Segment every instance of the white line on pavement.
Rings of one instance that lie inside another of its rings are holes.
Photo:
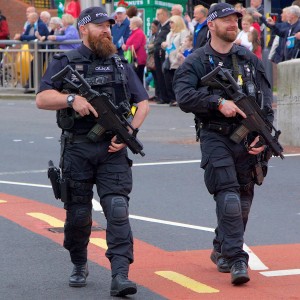
[[[259,272],[263,275],[267,277],[278,276],[282,276],[299,275],[300,273],[300,269],[290,269],[288,270],[283,270],[271,271]]]
[[[0,183],[4,184],[17,185],[26,186],[37,187],[48,188],[52,188],[52,186],[48,185],[37,184],[27,183],[20,182],[4,181],[0,181]]]
[[[263,263],[255,254],[245,243],[243,246],[243,248],[249,255],[249,261],[248,263],[251,270],[268,270],[269,268],[265,265]]]

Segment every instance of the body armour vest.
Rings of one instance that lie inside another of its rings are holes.
[[[226,57],[223,61],[216,57],[212,57],[211,55],[206,55],[204,47],[198,50],[200,56],[205,66],[206,72],[208,75],[213,69],[219,65],[228,70],[240,86],[245,94],[249,96],[253,96],[256,100],[259,106],[261,106],[261,93],[258,87],[256,80],[256,71],[252,63],[250,58],[245,55],[245,51],[241,50]],[[213,121],[213,120],[228,123],[236,122],[235,118],[227,118],[222,114],[218,111],[213,111],[211,112],[199,113],[195,116],[199,119],[205,122],[206,120]],[[209,93],[228,99],[228,96],[224,90],[218,86],[213,82],[207,82],[203,88],[208,89]],[[225,84],[225,85],[229,83],[225,77],[218,79]],[[198,88],[202,88],[201,82]]]
[[[127,80],[126,71],[124,67],[125,60],[124,62],[118,55],[113,55],[106,59],[96,59],[92,61],[81,55],[78,51],[74,50],[65,53],[60,57],[67,56],[70,66],[77,71],[88,82],[92,89],[100,93],[104,92],[110,95],[110,98],[113,103],[118,106],[123,102],[129,102],[130,96],[127,85]],[[71,108],[66,108],[57,112],[57,122],[59,127],[77,134],[86,134],[96,123],[95,117],[91,114],[88,116],[76,118],[75,111]],[[75,90],[74,87],[67,83],[63,84],[62,92],[68,94],[78,94],[78,90]],[[77,84],[76,77],[70,76],[70,80]]]

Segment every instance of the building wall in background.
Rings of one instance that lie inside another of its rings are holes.
[[[10,35],[11,39],[13,38],[16,33],[22,33],[24,24],[26,20],[26,10],[29,5],[19,0],[0,0],[0,9],[2,13],[7,19],[10,32]],[[46,9],[50,12],[51,16],[57,16],[57,10],[55,9]],[[38,9],[38,12],[40,12],[44,10],[44,9],[40,8],[42,9]]]

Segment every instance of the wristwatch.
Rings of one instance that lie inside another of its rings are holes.
[[[73,94],[69,94],[67,97],[67,103],[68,107],[72,108],[74,100],[75,100],[75,96],[77,95]]]

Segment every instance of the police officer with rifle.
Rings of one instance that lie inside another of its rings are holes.
[[[181,67],[176,71],[173,85],[177,101],[181,109],[185,112],[194,114],[202,154],[201,167],[205,170],[204,178],[207,189],[213,196],[216,203],[217,225],[213,242],[213,249],[210,258],[217,266],[218,272],[231,273],[231,283],[235,285],[244,284],[250,280],[247,269],[249,256],[243,249],[244,235],[254,194],[254,184],[261,185],[267,170],[267,162],[273,154],[283,158],[281,146],[278,141],[279,132],[272,127],[274,116],[272,108],[272,91],[261,61],[251,52],[245,48],[234,44],[238,31],[238,18],[243,16],[227,3],[219,3],[210,8],[207,19],[207,23],[211,36],[211,40],[187,58]],[[253,101],[256,105],[251,105],[248,101]],[[270,133],[275,130],[275,135]]]
[[[131,160],[127,156],[126,144],[133,153],[144,155],[142,145],[135,136],[149,110],[147,93],[131,67],[116,54],[116,49],[112,42],[111,25],[115,23],[102,7],[91,7],[82,11],[78,19],[78,26],[83,42],[78,49],[55,55],[42,79],[36,102],[38,109],[57,110],[57,124],[62,129],[60,169],[56,168],[50,160],[48,175],[54,188],[55,196],[63,201],[66,214],[64,247],[69,250],[74,267],[68,283],[73,287],[85,287],[88,274],[87,251],[92,224],[92,209],[93,185],[96,184],[99,197],[107,222],[106,237],[108,249],[105,253],[111,264],[112,278],[110,294],[114,296],[123,296],[136,293],[137,289],[136,284],[128,279],[129,266],[133,261],[133,238],[128,216],[129,194],[132,188]],[[136,114],[130,116],[129,102],[136,103],[137,109]]]

